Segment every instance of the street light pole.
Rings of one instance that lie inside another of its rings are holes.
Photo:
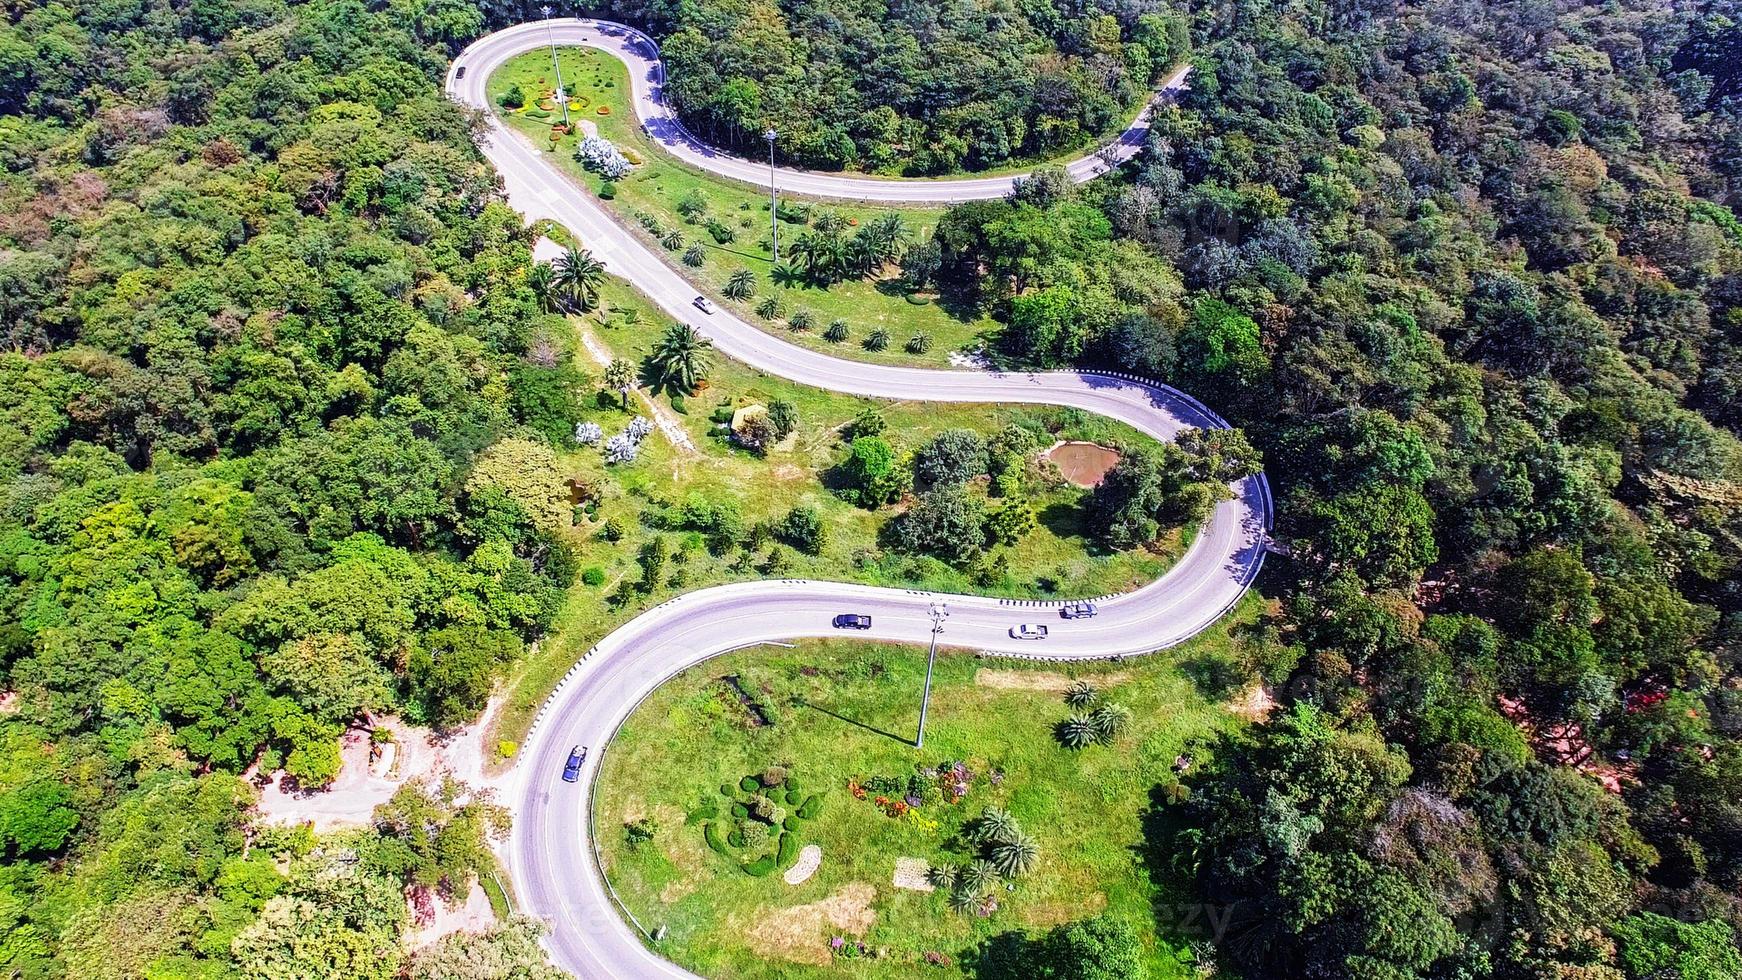
[[[551,8],[548,4],[540,7],[547,25],[547,37],[551,51],[553,69],[556,79],[556,97],[561,106],[564,127],[568,127],[570,123],[568,102],[560,71],[554,40],[554,32],[549,22]]]
[[[939,635],[943,632],[943,622],[948,616],[947,604],[940,602],[933,602],[928,608],[928,614],[932,620],[931,640],[923,692],[918,732],[915,742],[916,749],[922,749],[935,659]]]
[[[763,133],[769,147],[771,214],[771,238],[774,266],[779,266],[778,231],[778,205],[776,185],[774,147],[778,131],[771,126]]]

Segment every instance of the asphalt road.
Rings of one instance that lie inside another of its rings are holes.
[[[1182,559],[1165,576],[1135,592],[1101,601],[1097,618],[1063,621],[1056,603],[1022,602],[806,581],[760,581],[699,590],[666,602],[612,632],[573,669],[544,707],[504,796],[516,819],[507,850],[521,908],[548,922],[547,946],[557,964],[587,980],[689,975],[651,951],[615,909],[593,856],[589,824],[591,783],[608,741],[636,705],[660,683],[688,667],[729,650],[769,641],[838,635],[829,622],[837,612],[869,613],[875,628],[854,636],[917,644],[930,639],[932,603],[946,603],[943,645],[1066,660],[1143,654],[1178,643],[1211,626],[1242,596],[1261,566],[1273,505],[1262,475],[1233,485],[1233,498],[1218,505]],[[674,319],[688,322],[713,340],[720,352],[763,370],[815,386],[868,396],[925,401],[1050,404],[1080,408],[1120,420],[1159,439],[1171,439],[1182,427],[1225,424],[1192,398],[1167,387],[1093,372],[1002,373],[901,368],[842,360],[792,345],[723,310],[707,316],[690,305],[697,292],[666,260],[616,224],[599,203],[564,177],[543,151],[501,125],[492,115],[481,143],[502,175],[508,201],[529,219],[554,218],[577,235],[611,272],[630,281]],[[463,103],[485,108],[484,86],[490,64],[542,43],[542,24],[503,32],[477,42],[455,64],[469,67],[463,80],[450,71],[447,90]],[[594,749],[578,785],[559,780],[565,755],[577,743]],[[1021,623],[1045,623],[1052,634],[1041,642],[1011,639],[1008,630]],[[917,194],[932,184],[874,182],[892,191]],[[599,31],[599,25],[584,22],[577,30]]]
[[[664,99],[664,69],[655,41],[627,25],[587,18],[556,18],[514,26],[476,40],[453,63],[466,68],[468,86],[475,82],[479,92],[490,73],[509,58],[552,42],[560,46],[587,46],[604,50],[622,59],[629,68],[635,110],[647,132],[675,157],[714,173],[766,188],[769,177],[768,163],[735,156],[706,144],[688,131]],[[868,201],[941,204],[1007,195],[1016,176],[898,180],[777,168],[779,191],[813,197]],[[1146,106],[1120,137],[1100,150],[1070,161],[1065,168],[1076,181],[1086,181],[1133,157],[1141,148],[1150,126],[1154,102]],[[1184,87],[1191,68],[1186,65],[1164,81],[1155,98],[1167,99]]]

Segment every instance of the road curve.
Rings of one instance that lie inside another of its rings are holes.
[[[503,798],[517,816],[506,848],[521,907],[548,923],[547,947],[558,965],[585,979],[690,976],[651,951],[617,912],[595,858],[589,824],[591,783],[607,743],[637,704],[666,679],[701,661],[747,644],[833,635],[829,619],[842,611],[870,613],[874,625],[865,638],[921,644],[930,637],[929,604],[947,602],[943,643],[954,647],[1069,660],[1143,654],[1178,643],[1211,626],[1242,596],[1262,564],[1273,509],[1269,489],[1261,476],[1235,483],[1232,498],[1217,506],[1181,560],[1160,579],[1127,595],[1104,599],[1096,619],[1060,620],[1056,604],[936,594],[835,583],[782,580],[734,584],[692,592],[659,605],[609,634],[569,673],[542,710]],[[814,386],[866,396],[932,401],[1047,404],[1080,408],[1119,420],[1157,439],[1168,440],[1184,427],[1226,425],[1198,401],[1167,387],[1113,375],[1083,372],[999,373],[905,368],[848,361],[791,345],[722,309],[710,316],[690,306],[696,290],[661,256],[618,225],[596,200],[570,182],[540,150],[488,114],[479,144],[501,174],[508,202],[529,219],[553,218],[579,236],[611,272],[628,280],[674,319],[690,323],[713,340],[719,350],[758,369]],[[451,68],[447,91],[460,102],[485,109],[485,70],[469,71],[463,79]],[[559,780],[565,754],[576,743],[594,748],[580,784]],[[1022,622],[1046,622],[1052,634],[1042,642],[1013,640],[1007,630]]]
[[[769,176],[767,164],[732,155],[708,144],[688,131],[664,97],[665,74],[657,43],[642,32],[623,24],[589,18],[556,18],[506,28],[473,41],[453,62],[466,70],[465,82],[481,94],[476,103],[483,106],[482,89],[489,75],[510,58],[553,42],[560,46],[586,46],[601,49],[623,60],[629,69],[636,112],[649,136],[680,160],[722,176],[765,187]],[[777,168],[779,191],[813,197],[879,202],[938,204],[1004,197],[1020,175],[898,180]],[[1141,148],[1149,129],[1154,106],[1153,99],[1115,142],[1066,163],[1066,170],[1077,182],[1086,181],[1133,157]],[[1164,81],[1155,99],[1167,99],[1184,86],[1191,67],[1185,65]]]

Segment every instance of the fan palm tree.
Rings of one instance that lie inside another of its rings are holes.
[[[870,334],[865,342],[866,349],[873,352],[879,352],[884,350],[888,347],[889,335],[887,331],[882,329],[877,329]]]
[[[1021,832],[1017,822],[1012,814],[1000,807],[989,807],[973,823],[970,835],[975,842],[983,844],[1001,841]]]
[[[1087,715],[1075,714],[1058,723],[1055,729],[1055,736],[1064,747],[1075,750],[1085,748],[1096,741],[1096,732],[1093,724]]]
[[[613,359],[604,370],[603,379],[605,386],[618,392],[625,410],[630,408],[630,393],[636,385],[636,371],[632,364],[622,359]]]
[[[570,248],[554,262],[555,282],[566,299],[571,309],[582,312],[591,308],[596,303],[604,277],[604,267],[585,249]]]
[[[873,251],[876,262],[882,264],[898,260],[913,237],[902,215],[897,212],[886,212],[875,219],[867,226],[868,236],[873,246]]]
[[[927,333],[917,333],[908,340],[905,346],[908,353],[918,355],[927,353],[931,347],[931,339]]]
[[[1079,680],[1070,685],[1064,696],[1065,701],[1070,707],[1078,709],[1086,709],[1095,704],[1099,696],[1097,690],[1086,681]]]
[[[754,273],[746,269],[740,269],[731,275],[723,288],[723,293],[730,299],[742,301],[754,295],[757,287],[757,280]]]
[[[824,339],[832,343],[839,343],[845,341],[849,335],[849,327],[843,319],[834,319],[826,328],[823,335]]]
[[[536,296],[541,308],[547,313],[557,312],[559,298],[559,289],[555,270],[549,263],[537,262],[527,272],[526,283]]]
[[[1110,742],[1125,730],[1131,720],[1131,712],[1125,706],[1112,702],[1100,704],[1090,715],[1090,722],[1094,729],[1097,741],[1104,744]]]
[[[995,843],[989,850],[990,860],[1002,876],[1008,879],[1017,877],[1031,871],[1038,859],[1038,847],[1030,836],[1016,829],[1010,836]]]
[[[691,394],[706,377],[711,367],[712,343],[686,324],[671,324],[646,359],[651,375],[660,386]]]

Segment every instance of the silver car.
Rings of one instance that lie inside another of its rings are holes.
[[[1046,638],[1048,634],[1048,626],[1035,624],[1025,624],[1011,627],[1008,634],[1013,638],[1028,640],[1038,640]]]

